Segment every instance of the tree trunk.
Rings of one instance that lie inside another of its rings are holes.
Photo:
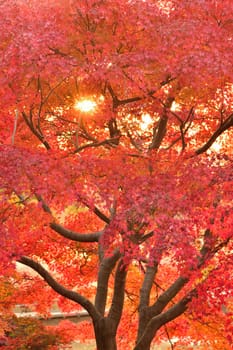
[[[117,350],[116,337],[116,333],[115,328],[111,321],[112,320],[110,320],[106,318],[102,318],[102,319],[94,324],[95,335],[96,341],[97,350]]]

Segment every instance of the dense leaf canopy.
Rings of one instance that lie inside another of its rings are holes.
[[[189,330],[192,324],[199,330],[203,329],[207,338],[230,349],[232,289],[232,225],[233,171],[232,167],[233,85],[232,67],[233,57],[233,1],[195,0],[191,1],[93,0],[69,0],[40,1],[2,0],[0,4],[1,27],[0,36],[0,110],[0,258],[1,274],[10,277],[19,286],[16,299],[18,303],[26,302],[41,312],[46,312],[55,296],[39,277],[23,274],[21,279],[13,273],[15,261],[31,267],[61,296],[58,302],[65,308],[73,308],[74,304],[65,303],[64,298],[74,301],[88,311],[93,321],[98,350],[116,350],[115,336],[120,322],[118,333],[118,345],[124,347],[124,337],[128,334],[127,342],[136,350],[148,350],[152,340],[174,335],[186,340],[199,340],[198,332]],[[221,330],[208,334],[208,324]],[[222,320],[217,327],[213,315]],[[132,323],[130,333],[127,324],[130,318]],[[139,322],[134,317],[137,309]],[[176,323],[178,315],[181,321]]]

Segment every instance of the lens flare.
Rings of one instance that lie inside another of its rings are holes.
[[[75,102],[74,108],[82,112],[87,113],[94,112],[95,108],[96,110],[97,105],[95,101],[88,99],[82,99],[84,100],[79,100]]]

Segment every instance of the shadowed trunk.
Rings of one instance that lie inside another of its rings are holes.
[[[122,260],[120,260],[117,266],[115,275],[114,290],[113,296],[110,309],[107,317],[103,317],[93,322],[95,333],[96,340],[97,350],[117,350],[116,337],[117,330],[122,314],[124,302],[125,286],[127,271],[124,265]],[[114,266],[116,262],[119,257],[119,253],[117,250],[114,255],[110,258],[106,258],[102,261],[107,261],[108,269],[104,272],[105,268],[103,269],[104,275],[103,275],[106,279],[106,284],[109,276],[108,270],[110,272]],[[98,304],[98,311],[102,314],[104,313],[107,293],[107,289],[102,291],[100,287],[100,294],[98,300],[102,295],[104,299],[102,304],[100,299],[97,304]]]
[[[97,350],[117,350],[116,339],[115,327],[114,326],[109,319],[105,318],[102,318],[101,320],[95,323],[94,322],[94,327],[96,340]]]
[[[178,302],[171,307],[166,311],[152,318],[148,323],[144,330],[144,332],[140,339],[138,341],[134,348],[134,350],[150,350],[150,347],[151,343],[155,336],[157,332],[162,326],[175,319],[181,315],[186,311],[188,303],[192,300],[193,296],[196,294],[196,290],[194,289]]]

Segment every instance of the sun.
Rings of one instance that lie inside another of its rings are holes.
[[[83,99],[81,100],[77,100],[75,103],[74,107],[75,109],[80,111],[86,113],[94,112],[97,106],[97,103],[94,101],[90,99]]]
[[[147,113],[143,113],[141,117],[141,119],[140,126],[141,130],[145,131],[153,124],[153,120],[149,114]]]

